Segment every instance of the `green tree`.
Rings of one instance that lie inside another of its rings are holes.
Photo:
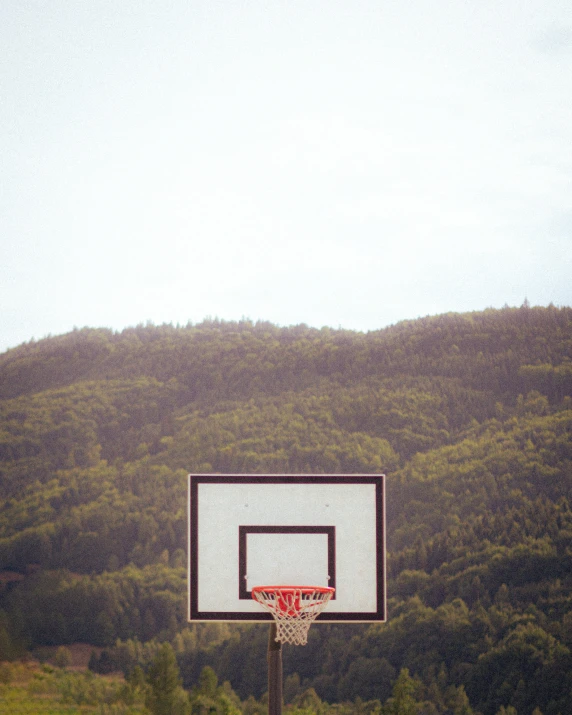
[[[209,666],[207,666],[202,669],[199,679],[199,686],[198,690],[200,694],[211,698],[215,698],[218,684],[218,678],[214,670]]]
[[[416,715],[418,709],[414,694],[417,688],[416,682],[410,677],[408,668],[402,668],[393,687],[392,694],[383,708],[383,715]]]
[[[218,686],[218,678],[214,670],[209,666],[205,666],[200,673],[198,684],[192,688],[190,697],[191,711],[194,715],[203,715],[216,713],[218,715],[240,715],[241,711],[239,699],[228,681],[221,686]]]
[[[188,699],[182,689],[179,670],[173,648],[169,643],[164,643],[155,656],[147,673],[147,682],[149,686],[145,704],[154,715],[184,715],[190,711]]]
[[[445,690],[445,702],[450,711],[455,715],[472,715],[473,711],[471,707],[463,685],[459,686],[460,687],[450,686]]]

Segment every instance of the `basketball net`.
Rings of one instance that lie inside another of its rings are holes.
[[[264,609],[271,613],[277,625],[277,632],[276,641],[298,645],[306,645],[309,628],[312,623],[327,605],[334,593],[335,589],[327,587],[273,586],[261,586],[252,588],[252,597],[260,603]]]

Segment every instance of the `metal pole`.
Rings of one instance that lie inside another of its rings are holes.
[[[268,665],[268,709],[269,715],[281,715],[282,711],[282,682],[283,678],[282,671],[282,657],[281,642],[276,640],[277,631],[276,624],[273,622],[270,627],[269,634],[267,659]]]

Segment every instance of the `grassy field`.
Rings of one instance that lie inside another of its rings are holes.
[[[98,715],[142,715],[149,712],[143,706],[141,693],[135,693],[120,675],[98,676],[86,670],[59,668],[33,661],[17,663],[0,663],[0,715],[36,714],[41,715],[70,715],[78,713],[98,713]]]
[[[26,688],[7,686],[3,686],[0,692],[0,715],[17,715],[21,714],[32,715],[70,715],[84,712],[86,713],[101,712],[100,707],[88,706],[66,705],[62,704],[59,696],[34,695],[29,693]]]

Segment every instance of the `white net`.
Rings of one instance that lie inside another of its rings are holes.
[[[257,587],[252,589],[252,597],[258,601],[265,609],[271,613],[277,623],[277,632],[276,641],[298,645],[306,645],[310,625],[323,610],[331,598],[334,592],[334,588],[312,587],[287,587],[273,586],[271,587]]]

